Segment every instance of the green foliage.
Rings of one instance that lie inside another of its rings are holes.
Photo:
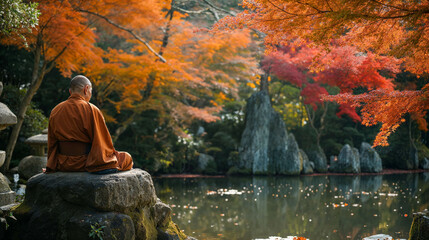
[[[28,85],[31,79],[31,75],[33,66],[30,60],[33,57],[31,52],[12,46],[3,46],[3,44],[0,48],[0,80],[4,85],[24,86]]]
[[[249,169],[239,169],[238,167],[234,166],[232,167],[228,170],[226,174],[229,175],[243,175],[247,176],[252,174],[251,170]]]
[[[274,109],[280,114],[281,114],[288,130],[290,130],[298,127],[302,127],[305,123],[307,119],[304,106],[302,102],[300,94],[301,90],[297,87],[283,81],[272,81],[270,87],[270,91],[272,104]]]
[[[355,122],[347,116],[343,116],[340,118],[335,115],[338,110],[338,106],[334,104],[330,104],[325,119],[325,127],[323,130],[320,142],[321,147],[328,158],[334,155],[338,155],[344,144],[348,144],[354,147],[360,148],[360,143],[364,141],[371,144],[375,136],[378,131],[378,127],[367,127]],[[316,140],[316,136],[314,131],[309,124],[305,124],[304,126],[295,128],[290,131],[294,134],[300,148],[307,150],[312,150],[317,148]],[[322,113],[321,109],[316,110],[316,119],[315,124],[320,123],[319,119]]]
[[[20,32],[21,29],[25,29],[30,32],[32,28],[36,27],[38,24],[38,18],[41,12],[37,9],[38,3],[25,3],[20,0],[2,0],[0,3],[0,34],[9,35],[13,32],[17,32],[19,36],[25,40],[25,38]]]
[[[383,167],[388,168],[413,169],[412,168],[410,159],[411,155],[410,154],[412,150],[413,140],[416,146],[419,153],[423,153],[426,151],[424,149],[416,139],[418,139],[421,133],[416,124],[412,122],[410,123],[410,119],[411,118],[407,117],[407,124],[402,124],[389,138],[389,146],[383,147],[377,147],[376,149],[380,155],[383,160]]]
[[[106,227],[104,226],[100,226],[100,224],[99,223],[95,223],[93,226],[91,223],[91,229],[88,235],[91,238],[102,240],[103,240],[104,233],[103,230]]]
[[[243,110],[245,102],[231,102],[226,104],[223,111],[220,113],[221,120],[211,123],[202,124],[205,130],[205,134],[203,137],[203,143],[206,148],[202,150],[214,157],[217,165],[217,170],[222,173],[226,173],[233,164],[229,159],[231,152],[236,152],[240,143],[242,133],[244,130],[244,114]]]

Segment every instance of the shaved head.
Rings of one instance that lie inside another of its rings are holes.
[[[86,85],[92,86],[90,80],[84,76],[82,75],[77,75],[71,80],[70,85],[70,91],[73,92],[79,92],[83,90]]]

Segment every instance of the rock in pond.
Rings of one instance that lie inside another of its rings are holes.
[[[299,151],[300,155],[300,159],[302,159],[302,169],[301,173],[305,174],[309,174],[313,173],[314,165],[314,163],[309,161],[309,159],[305,152],[301,149]]]
[[[346,144],[341,150],[339,155],[337,161],[331,161],[331,165],[329,169],[331,172],[344,173],[360,173],[360,168],[359,151],[355,148],[350,147],[350,145]]]
[[[328,171],[327,158],[325,154],[321,148],[314,150],[310,150],[306,151],[309,161],[314,163],[314,170],[315,172],[324,173]]]
[[[376,173],[378,173],[382,171],[382,161],[379,155],[374,148],[372,148],[370,144],[365,142],[362,142],[360,149],[360,160],[361,172]]]
[[[292,134],[287,134],[286,126],[280,114],[276,112],[271,105],[268,93],[264,91],[259,91],[251,96],[248,100],[246,107],[246,119],[245,128],[243,132],[239,149],[239,163],[237,167],[242,172],[247,172],[255,174],[268,175],[280,174],[285,175],[298,175],[303,167],[300,164],[298,144]]]
[[[186,239],[186,237],[171,220],[170,216],[171,208],[157,200],[151,176],[146,172],[140,169],[131,169],[133,170],[113,174],[99,175],[83,172],[60,172],[48,174],[38,174],[27,181],[26,195],[23,203],[13,211],[18,220],[15,224],[11,225],[7,232],[7,238],[12,239],[91,239],[91,235],[101,234],[103,239],[160,239],[158,232],[166,233],[173,239]]]
[[[252,95],[248,100],[246,107],[246,126],[243,132],[239,149],[239,164],[238,168],[245,170],[249,170],[253,173],[259,173],[263,174],[268,173],[269,158],[268,154],[270,127],[270,122],[272,110],[269,97],[267,93],[261,91]]]
[[[422,211],[424,212],[419,212],[414,214],[412,225],[410,230],[409,239],[410,240],[428,240],[429,238],[429,211]]]

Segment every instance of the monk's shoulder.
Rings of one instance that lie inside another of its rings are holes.
[[[67,103],[66,102],[68,101],[62,101],[62,102],[56,105],[52,110],[50,115],[51,117],[56,115],[57,112],[64,108]]]
[[[91,103],[87,104],[91,107],[94,112],[101,114],[101,110],[95,105]]]

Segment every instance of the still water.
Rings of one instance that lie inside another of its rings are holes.
[[[367,236],[378,234],[387,234],[395,238],[407,239],[412,220],[412,213],[429,209],[429,172],[417,174],[403,174],[368,176],[309,176],[287,177],[237,177],[215,178],[155,178],[154,182],[158,197],[163,201],[171,206],[173,210],[173,220],[187,234],[201,240],[206,239],[246,239],[267,238],[271,236],[285,237],[290,236],[302,236],[312,240],[327,239],[337,240],[360,239]]]

